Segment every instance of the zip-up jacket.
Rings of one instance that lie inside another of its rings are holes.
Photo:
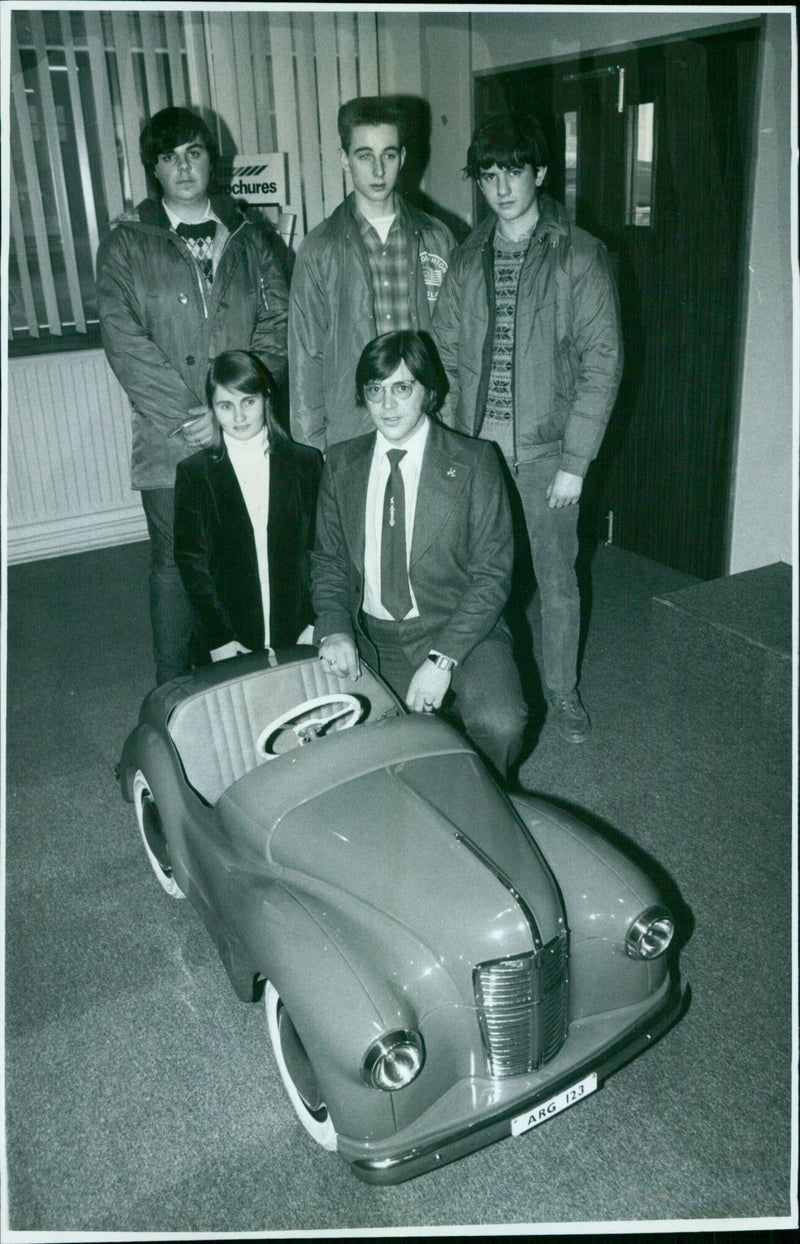
[[[267,237],[226,199],[214,197],[210,205],[226,229],[212,287],[206,286],[184,241],[172,230],[162,204],[146,198],[135,210],[116,219],[97,253],[97,283],[102,341],[110,365],[130,399],[132,411],[132,485],[135,489],[174,487],[176,463],[194,452],[181,435],[168,437],[197,405],[205,404],[205,380],[210,361],[226,349],[249,349],[260,356],[278,382],[285,375],[288,291],[283,271]]]
[[[516,307],[513,359],[514,459],[522,462],[560,452],[560,469],[583,477],[599,450],[623,372],[618,295],[604,244],[568,221],[563,206],[546,194],[539,198],[540,216],[520,271]],[[436,307],[432,332],[448,377],[449,392],[440,417],[448,426],[474,437],[480,433],[485,413],[495,332],[495,311],[493,239],[496,222],[494,216],[481,223],[451,257],[451,264]]]
[[[289,311],[289,361],[291,428],[294,438],[324,451],[328,445],[372,431],[373,425],[367,412],[356,407],[355,372],[363,347],[381,331],[375,320],[372,280],[367,253],[354,212],[352,193],[328,218],[309,233],[300,246],[292,278]],[[427,214],[404,203],[397,197],[399,218],[409,242],[409,316],[412,329],[431,332],[431,316],[455,242],[448,228]]]

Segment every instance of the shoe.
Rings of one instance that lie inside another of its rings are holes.
[[[589,738],[591,731],[591,721],[576,690],[548,697],[551,712],[550,717],[558,733],[566,740],[573,743],[581,743]]]

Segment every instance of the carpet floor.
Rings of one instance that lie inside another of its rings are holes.
[[[395,1188],[377,1189],[356,1182],[336,1156],[318,1150],[296,1122],[267,1044],[263,1009],[238,1002],[196,912],[160,891],[141,849],[132,808],[121,800],[112,771],[151,679],[145,545],[137,544],[10,568],[8,578],[7,690],[5,1123],[7,1225],[14,1232],[166,1235],[345,1231],[369,1236],[477,1228],[484,1234],[551,1224],[578,1231],[582,1224],[716,1223],[776,1225],[796,1209],[791,1200],[792,904],[791,744],[788,709],[770,719],[732,713],[706,695],[696,695],[651,656],[652,596],[678,591],[692,580],[621,550],[600,548],[591,565],[592,611],[583,664],[582,692],[595,726],[589,743],[571,746],[538,722],[522,783],[605,829],[649,868],[679,918],[682,978],[692,991],[687,1013],[658,1045],[610,1079],[601,1092],[542,1127]]]

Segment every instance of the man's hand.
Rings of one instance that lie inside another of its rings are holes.
[[[406,697],[407,706],[414,712],[432,712],[440,707],[451,682],[451,671],[440,669],[426,658],[412,677]]]
[[[323,669],[340,677],[349,677],[353,682],[359,678],[361,673],[360,663],[357,649],[353,640],[347,634],[335,634],[325,637],[319,648],[319,658]]]
[[[190,409],[181,429],[187,444],[194,448],[207,448],[216,442],[219,434],[217,426],[209,408],[203,404]]]
[[[215,649],[211,650],[210,655],[213,662],[224,660],[240,654],[248,653],[252,651],[241,644],[239,641],[233,640]]]
[[[578,503],[581,495],[583,484],[583,477],[559,469],[547,488],[546,495],[550,508],[560,508]]]

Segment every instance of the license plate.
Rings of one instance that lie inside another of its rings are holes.
[[[598,1086],[597,1073],[592,1073],[581,1081],[574,1084],[548,1100],[537,1105],[512,1119],[511,1130],[513,1136],[517,1136],[550,1119],[559,1113],[580,1101],[596,1090]]]

